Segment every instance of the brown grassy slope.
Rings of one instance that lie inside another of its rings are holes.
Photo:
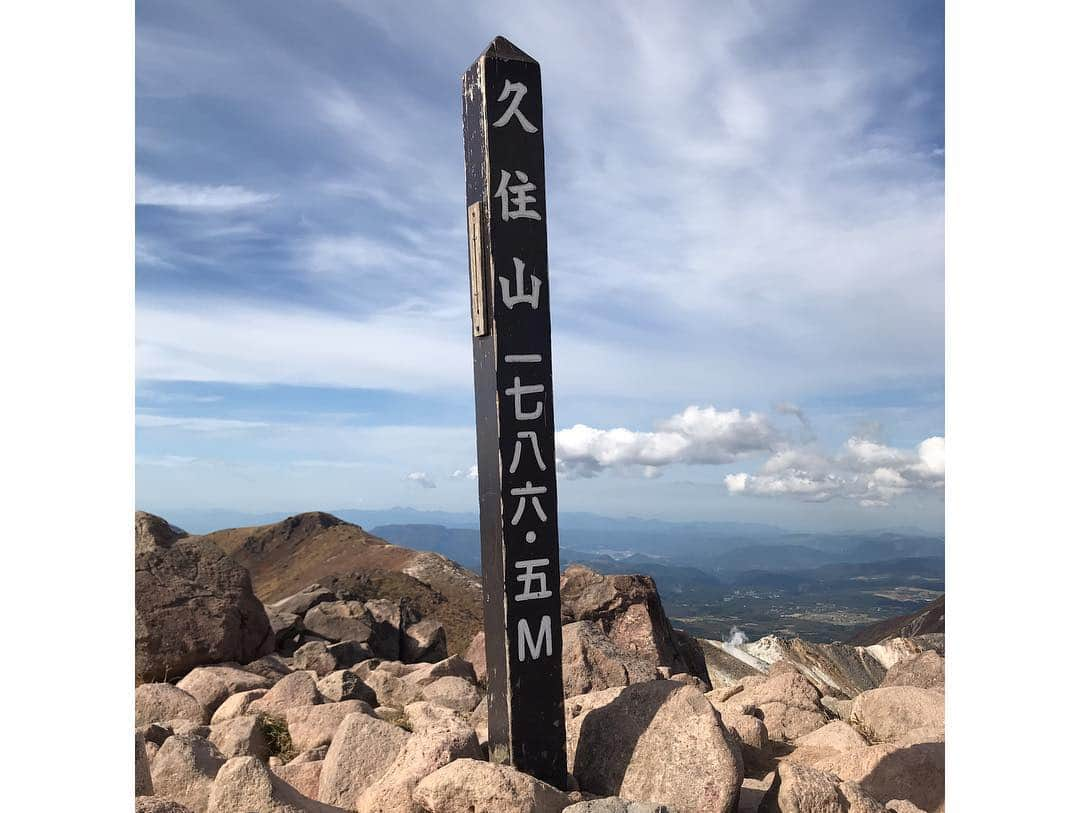
[[[336,590],[343,588],[354,598],[405,598],[423,615],[434,615],[446,628],[450,652],[462,652],[481,625],[481,592],[478,576],[442,556],[392,545],[357,526],[320,511],[293,516],[274,524],[215,531],[204,536],[249,570],[256,595],[269,604],[316,582]]]
[[[861,629],[847,641],[852,645],[870,646],[892,637],[912,637],[925,634],[945,632],[945,596],[941,596],[917,612],[877,622]]]

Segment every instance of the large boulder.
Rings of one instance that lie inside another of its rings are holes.
[[[927,689],[938,689],[943,691],[945,686],[945,666],[944,659],[935,650],[927,650],[914,657],[899,661],[888,670],[881,682],[879,687],[901,686],[911,686]]]
[[[884,806],[868,794],[856,783],[840,780],[835,776],[803,765],[783,763],[778,767],[778,781],[766,795],[758,810],[762,813],[885,813]]]
[[[882,803],[894,800],[907,800],[929,813],[943,813],[945,793],[945,742],[923,742],[908,745],[885,743],[850,750],[818,761],[814,765],[817,769],[834,774],[843,780],[856,782],[868,793]]]
[[[567,795],[552,786],[508,766],[466,758],[453,761],[420,780],[413,792],[413,800],[429,813],[560,813],[570,803]]]
[[[316,688],[326,703],[335,703],[347,700],[361,700],[371,705],[377,704],[376,694],[373,689],[366,685],[356,673],[346,669],[332,672],[319,680]]]
[[[256,689],[237,693],[227,698],[217,709],[213,714],[211,721],[211,726],[247,714],[251,703],[266,695],[267,689]]]
[[[271,770],[278,776],[306,797],[317,799],[323,760],[303,761],[294,760],[286,764],[271,766]]]
[[[209,718],[206,708],[195,698],[185,691],[168,683],[145,683],[136,687],[135,698],[136,725],[145,725],[180,719],[188,720],[196,724],[205,724]]]
[[[422,696],[426,700],[464,714],[469,714],[475,709],[481,700],[481,696],[475,685],[461,677],[449,675],[438,679],[422,687]]]
[[[712,688],[702,650],[689,636],[676,633],[664,611],[655,583],[651,577],[639,575],[604,576],[582,565],[571,565],[561,576],[562,624],[578,621],[595,621],[621,651],[644,660],[654,667],[670,667],[673,673],[686,672],[694,675]]]
[[[293,665],[296,669],[315,672],[320,678],[336,670],[338,666],[336,657],[328,649],[327,642],[320,640],[306,642],[295,650],[292,657]]]
[[[406,705],[423,699],[423,687],[408,683],[400,677],[393,675],[390,671],[379,668],[368,672],[363,680],[376,694],[379,705],[402,708]]]
[[[248,572],[210,542],[198,538],[178,537],[170,533],[153,533],[147,529],[165,522],[157,517],[136,514],[137,544],[135,558],[136,648],[136,675],[146,681],[161,681],[168,675],[179,676],[199,665],[227,662],[245,663],[273,651],[275,645],[273,632],[263,606],[254,594]]]
[[[330,601],[317,604],[305,613],[303,622],[306,630],[325,639],[336,642],[349,640],[366,643],[372,638],[375,621],[362,603],[354,601]]]
[[[419,686],[425,686],[441,678],[450,676],[461,678],[474,685],[478,683],[473,663],[456,654],[435,663],[416,664],[408,673],[401,675],[403,681],[409,684]]]
[[[287,710],[286,717],[291,742],[298,751],[306,751],[323,746],[329,746],[343,719],[350,714],[359,713],[371,715],[373,709],[366,703],[359,700],[346,701],[307,706],[295,707]]]
[[[852,722],[874,742],[886,742],[896,740],[915,729],[928,728],[944,729],[945,709],[945,700],[943,692],[911,686],[892,686],[863,692],[854,701],[852,711]]]
[[[423,808],[412,800],[413,791],[421,780],[455,760],[465,758],[482,760],[483,756],[474,729],[460,719],[451,716],[431,715],[428,723],[415,731],[382,776],[361,793],[356,802],[357,813],[424,813]]]
[[[650,660],[624,652],[617,647],[603,631],[599,621],[579,621],[564,625],[562,629],[563,640],[562,667],[564,695],[569,697],[600,690],[656,679],[656,667]]]
[[[567,699],[568,753],[572,754],[570,767],[583,792],[661,803],[678,810],[734,810],[743,776],[743,765],[736,741],[729,736],[711,704],[697,688],[672,681],[659,680]]]
[[[401,640],[401,660],[408,663],[427,662],[438,662],[448,657],[446,632],[443,625],[434,618],[428,617],[406,627],[403,632]]]
[[[177,687],[190,694],[212,713],[231,695],[246,691],[260,689],[269,689],[275,681],[263,676],[232,665],[196,667],[177,683]]]
[[[720,705],[724,712],[751,713],[756,709],[762,713],[771,740],[790,742],[826,724],[829,720],[820,702],[820,692],[804,677],[795,670],[786,670],[759,681],[747,681],[746,688]]]
[[[398,660],[400,656],[403,620],[402,605],[401,600],[393,601],[386,599],[373,599],[365,602],[365,606],[369,612],[374,622],[373,633],[370,643],[372,650],[377,656],[391,660]]]
[[[363,713],[352,713],[343,719],[334,735],[324,760],[319,782],[318,800],[353,811],[359,795],[386,772],[410,737],[409,733],[399,727]]]
[[[563,813],[670,813],[668,806],[645,802],[640,802],[614,797],[604,797],[575,803],[564,809]]]
[[[320,803],[305,796],[271,771],[264,763],[252,756],[231,758],[220,770],[212,786],[208,804],[208,813],[322,813],[338,813],[338,809]]]
[[[151,776],[156,795],[165,797],[183,805],[195,813],[206,813],[212,784],[226,759],[213,744],[203,738],[191,735],[175,734],[167,739],[156,755],[151,766]]]
[[[253,756],[266,760],[270,754],[270,744],[258,715],[237,716],[210,726],[209,739],[226,758],[241,756]]]
[[[265,695],[249,704],[248,708],[251,713],[269,714],[283,717],[290,708],[315,705],[322,703],[322,697],[318,690],[316,682],[310,673],[301,671],[292,673],[279,680]]]

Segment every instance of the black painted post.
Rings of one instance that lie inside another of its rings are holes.
[[[486,647],[489,693],[489,746],[492,761],[505,763],[563,789],[567,780],[562,680],[558,534],[555,467],[542,106],[539,64],[504,38],[498,36],[463,76],[463,108],[470,274],[472,295],[473,345]]]

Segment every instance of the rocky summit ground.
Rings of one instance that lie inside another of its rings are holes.
[[[931,813],[944,810],[944,639],[942,618],[904,619],[867,631],[855,644],[817,644],[769,636],[753,642],[700,641],[672,627],[652,578],[636,575],[603,575],[577,565],[562,574],[563,669],[569,773],[566,791],[487,760],[486,676],[478,577],[443,557],[392,545],[328,514],[305,514],[271,525],[190,536],[158,516],[136,514],[135,808],[146,813],[550,813],[750,813]]]

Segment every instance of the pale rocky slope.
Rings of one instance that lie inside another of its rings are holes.
[[[462,584],[457,568],[393,550],[317,514],[288,526],[223,532],[192,540],[160,519],[144,515],[137,518],[139,561],[136,589],[138,614],[162,622],[140,640],[143,660],[186,654],[186,664],[136,686],[136,811],[164,813],[335,813],[502,813],[676,813],[772,813],[912,813],[944,810],[944,660],[927,641],[896,639],[870,647],[822,646],[770,638],[738,647],[703,645],[672,627],[651,578],[602,575],[571,567],[563,576],[564,689],[570,777],[564,790],[488,761],[482,634],[462,646],[449,645],[441,614],[452,601],[433,602],[421,613],[416,598],[392,593],[400,586]],[[347,570],[306,581],[281,572],[273,580],[297,586],[292,592],[255,593],[272,577],[257,561],[259,548],[272,551],[278,567],[288,567],[288,550],[308,569],[315,558],[307,544],[324,553],[337,548],[348,561]],[[163,615],[149,593],[178,562],[190,566],[169,589],[176,612]],[[194,613],[207,595],[242,623],[223,626]],[[216,547],[223,538],[260,572],[254,591],[243,567]]]

